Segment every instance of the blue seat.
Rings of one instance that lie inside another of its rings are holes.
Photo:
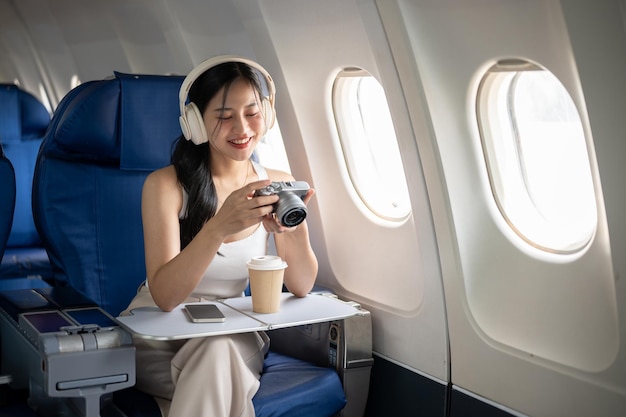
[[[40,151],[36,167],[33,194],[33,209],[35,223],[53,264],[59,284],[71,286],[93,300],[114,316],[125,308],[136,293],[137,287],[145,278],[145,269],[141,212],[141,190],[146,176],[154,170],[169,164],[173,141],[180,135],[178,93],[183,77],[171,76],[131,75],[116,73],[113,79],[85,83],[73,90],[63,99],[54,115]],[[266,370],[261,378],[261,388],[254,400],[257,416],[333,416],[347,403],[340,380],[335,370],[270,352],[266,362]],[[114,403],[129,417],[158,415],[156,404],[152,398],[132,388],[113,393]]]
[[[177,102],[171,99],[182,81],[177,77],[158,77],[144,76],[139,79],[119,74],[115,79],[84,83],[67,94],[58,106],[42,145],[35,169],[35,180],[33,188],[33,211],[36,226],[55,270],[55,279],[58,285],[68,285],[84,294],[113,315],[117,315],[124,309],[135,294],[138,286],[145,278],[141,213],[141,190],[146,176],[152,171],[168,164],[171,144],[180,130],[163,115],[171,114],[176,123]]]
[[[16,192],[15,209],[11,231],[5,252],[0,265],[0,279],[10,279],[27,277],[36,277],[46,279],[52,278],[53,272],[46,252],[37,233],[32,216],[31,199],[33,173],[37,155],[43,136],[50,121],[50,116],[47,110],[37,98],[13,84],[0,84],[0,141],[7,157],[11,162],[15,170]]]
[[[9,237],[13,220],[15,204],[16,194],[15,174],[12,164],[5,155],[2,147],[0,144],[0,247],[0,259],[2,259]],[[22,417],[31,416],[35,414],[27,408],[24,404],[16,404],[8,403],[4,397],[3,401],[7,403],[0,406],[0,417],[18,416]],[[35,280],[18,278],[10,279],[0,280],[0,290],[20,289],[29,288],[29,284]],[[7,388],[3,386],[0,386],[0,390]],[[8,398],[7,394],[3,396]]]
[[[9,239],[13,221],[16,199],[16,187],[15,172],[13,166],[4,153],[2,146],[0,144],[0,183],[2,186],[0,188],[0,259],[2,259]],[[39,288],[49,286],[47,282],[37,278],[31,277],[0,277],[0,290]]]
[[[3,184],[0,188],[0,260],[3,257],[10,233],[13,220],[15,205],[16,194],[15,175],[14,169],[11,163],[5,156],[2,146],[0,144],[0,184]]]

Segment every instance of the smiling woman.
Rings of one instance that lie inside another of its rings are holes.
[[[275,234],[275,250],[291,267],[284,273],[284,283],[292,294],[301,297],[310,292],[317,274],[317,261],[310,245],[306,222],[293,227],[284,227],[272,214],[279,195],[254,194],[272,181],[293,180],[289,174],[265,168],[251,159],[255,146],[273,123],[273,90],[269,98],[262,97],[260,83],[254,70],[259,65],[240,57],[220,56],[199,64],[182,83],[180,95],[182,136],[176,141],[171,165],[153,172],[146,178],[142,196],[142,215],[144,230],[147,285],[130,304],[128,312],[139,305],[151,304],[169,312],[182,303],[241,296],[248,283],[247,259],[265,255],[268,249],[268,232]],[[193,339],[183,345],[168,342],[137,344],[137,361],[138,387],[145,392],[171,400],[170,415],[195,415],[200,409],[206,415],[235,416],[255,416],[252,399],[258,388],[268,341],[264,333],[243,334]],[[201,379],[209,388],[200,392],[192,390]],[[173,365],[172,377],[159,381],[158,375],[168,374]],[[305,205],[314,193],[312,189],[302,198]],[[183,106],[188,93],[190,102]]]

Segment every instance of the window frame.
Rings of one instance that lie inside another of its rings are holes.
[[[395,178],[396,181],[403,181],[404,187],[399,185],[404,191],[404,195],[396,199],[391,197],[391,193],[386,194],[387,199],[375,202],[370,199],[372,194],[371,190],[365,190],[358,165],[362,167],[362,163],[357,164],[357,158],[353,148],[363,145],[364,140],[370,150],[372,143],[368,138],[363,114],[360,110],[361,106],[357,104],[350,107],[349,101],[352,95],[358,95],[358,93],[349,94],[348,89],[359,89],[354,80],[367,78],[377,82],[384,96],[384,88],[374,76],[365,70],[354,67],[348,67],[339,71],[336,75],[332,87],[332,110],[334,117],[342,156],[352,188],[368,211],[378,219],[393,225],[405,222],[412,215],[412,210],[406,177],[390,110],[385,96],[385,102],[389,111],[388,115],[389,125],[394,138],[385,145],[395,144],[397,152],[397,158],[403,178]],[[377,152],[373,151],[368,154],[372,162],[371,166],[380,166],[380,160],[376,160]],[[385,184],[392,181],[383,181],[378,190],[383,189]],[[361,123],[350,123],[350,120],[361,120]],[[382,209],[385,205],[393,207],[395,209]],[[398,214],[392,214],[393,210],[397,210]],[[359,114],[355,114],[358,107]]]
[[[560,82],[554,74],[537,64],[519,59],[507,59],[499,61],[488,69],[481,78],[476,97],[476,113],[483,156],[491,190],[496,206],[508,225],[523,242],[544,252],[556,254],[570,254],[577,253],[589,246],[596,233],[598,225],[598,215],[597,192],[595,188],[589,141],[577,109],[578,120],[580,124],[580,131],[585,147],[588,175],[587,181],[591,187],[588,202],[594,215],[587,215],[588,227],[581,227],[580,238],[561,238],[569,232],[572,237],[573,232],[565,227],[541,220],[541,212],[534,200],[533,193],[529,186],[529,164],[525,163],[522,148],[523,139],[520,135],[521,129],[515,115],[514,94],[520,77],[528,71],[545,71]],[[501,167],[506,163],[497,157],[505,152],[502,148],[506,145],[507,140],[513,143],[513,151],[516,155],[516,165],[519,172],[517,182],[522,183],[524,187],[517,186],[517,190],[524,188],[523,196],[517,196],[526,208],[533,208],[535,212],[531,216],[527,211],[524,215],[535,219],[525,219],[522,226],[519,217],[522,210],[518,208],[512,211],[510,203],[504,203],[505,180],[511,183],[510,176],[506,180]],[[538,240],[536,236],[549,229],[553,235],[552,241],[549,237]],[[497,108],[502,101],[506,101],[506,109]],[[542,231],[529,234],[528,230],[533,228]],[[573,102],[572,98],[561,83],[569,99]],[[506,119],[511,128],[504,126]],[[537,225],[543,223],[544,229]]]

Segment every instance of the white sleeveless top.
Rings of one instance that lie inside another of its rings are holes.
[[[256,230],[249,236],[240,240],[222,244],[219,249],[219,254],[216,254],[200,281],[191,295],[208,300],[241,296],[248,284],[248,274],[246,263],[251,257],[265,255],[267,251],[268,234],[263,225],[259,224]],[[251,160],[259,180],[268,178],[267,171],[259,164]],[[183,189],[183,205],[179,218],[185,212],[188,198],[187,193]]]

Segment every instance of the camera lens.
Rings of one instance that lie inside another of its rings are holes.
[[[299,208],[295,208],[290,211],[286,213],[280,218],[283,225],[287,227],[291,227],[296,226],[304,221],[307,213],[305,209]]]
[[[280,199],[277,204],[276,209],[276,215],[282,225],[289,227],[294,227],[301,223],[305,220],[307,213],[306,205],[303,202],[300,197],[290,192],[284,192],[280,194]]]

